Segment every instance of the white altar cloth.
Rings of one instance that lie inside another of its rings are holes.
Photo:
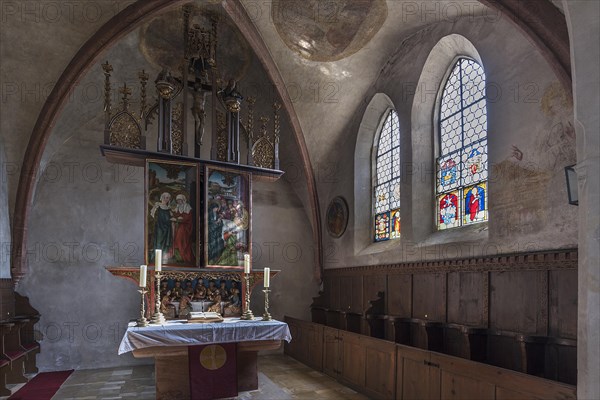
[[[119,355],[138,349],[159,346],[186,346],[219,343],[230,343],[250,341],[273,340],[282,340],[291,341],[291,334],[287,324],[277,320],[267,321],[258,320],[246,321],[237,318],[226,318],[223,322],[215,323],[188,323],[181,320],[168,321],[165,325],[150,325],[146,327],[136,327],[134,322],[130,323],[120,344],[118,352]]]

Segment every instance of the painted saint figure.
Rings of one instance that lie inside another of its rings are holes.
[[[156,249],[161,249],[163,252],[163,257],[170,258],[173,241],[172,227],[171,224],[172,212],[170,207],[171,199],[171,193],[165,192],[160,195],[160,202],[155,203],[150,213],[151,217],[155,219],[154,239],[153,248]],[[153,251],[151,255],[153,258]]]
[[[172,213],[173,230],[174,234],[173,249],[174,256],[178,256],[184,263],[194,263],[195,259],[193,248],[193,236],[194,234],[192,208],[188,202],[184,194],[178,194],[176,197],[176,206]]]
[[[208,215],[208,262],[214,265],[221,254],[225,245],[222,234],[223,222],[219,212],[219,207],[218,203],[214,202],[210,204]]]

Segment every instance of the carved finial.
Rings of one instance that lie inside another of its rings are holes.
[[[103,72],[104,70],[105,79],[104,92],[105,90],[104,103],[104,110],[106,114],[107,123],[110,118],[111,110],[111,88],[110,79],[111,73],[113,70],[113,66],[106,61],[102,66]]]
[[[124,83],[123,87],[119,89],[119,91],[123,96],[122,98],[124,110],[127,110],[129,102],[128,96],[132,94],[132,92],[131,88],[127,87],[127,85],[128,84]]]
[[[138,73],[139,80],[140,78],[141,88],[140,92],[141,94],[140,117],[140,119],[143,119],[145,115],[146,109],[146,97],[147,99],[146,91],[146,87],[149,76],[145,71],[146,70],[143,70]]]
[[[274,111],[274,141],[275,143],[279,143],[280,133],[280,118],[279,111],[281,108],[281,104],[277,102],[276,101],[273,105]]]
[[[268,123],[270,119],[268,117],[264,116],[263,115],[260,119],[261,123],[260,134],[261,136],[265,136],[267,133],[267,123]]]
[[[254,137],[254,105],[256,102],[256,98],[251,96],[247,99],[248,103],[248,116],[246,129],[248,136],[250,146],[252,142]]]
[[[111,64],[107,63],[109,62],[107,60],[103,65],[102,63],[102,67],[104,71],[104,74],[110,76],[111,72],[113,72],[113,68]]]

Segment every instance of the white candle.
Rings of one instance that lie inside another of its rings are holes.
[[[266,267],[264,269],[264,287],[267,288],[269,287],[270,283],[270,268]]]
[[[162,250],[160,249],[156,249],[155,252],[155,270],[156,272],[160,272],[162,269]]]
[[[147,266],[145,265],[141,265],[140,268],[139,287],[146,287],[147,275]]]
[[[250,255],[248,254],[244,254],[244,273],[249,274],[250,272]]]

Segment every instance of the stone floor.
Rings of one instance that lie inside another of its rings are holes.
[[[358,400],[366,397],[340,384],[331,378],[302,364],[291,358],[281,354],[259,356],[259,390],[247,392],[241,392],[238,399],[339,399]],[[78,399],[154,399],[155,395],[153,365],[133,367],[75,371],[62,386],[53,398],[57,400]]]

